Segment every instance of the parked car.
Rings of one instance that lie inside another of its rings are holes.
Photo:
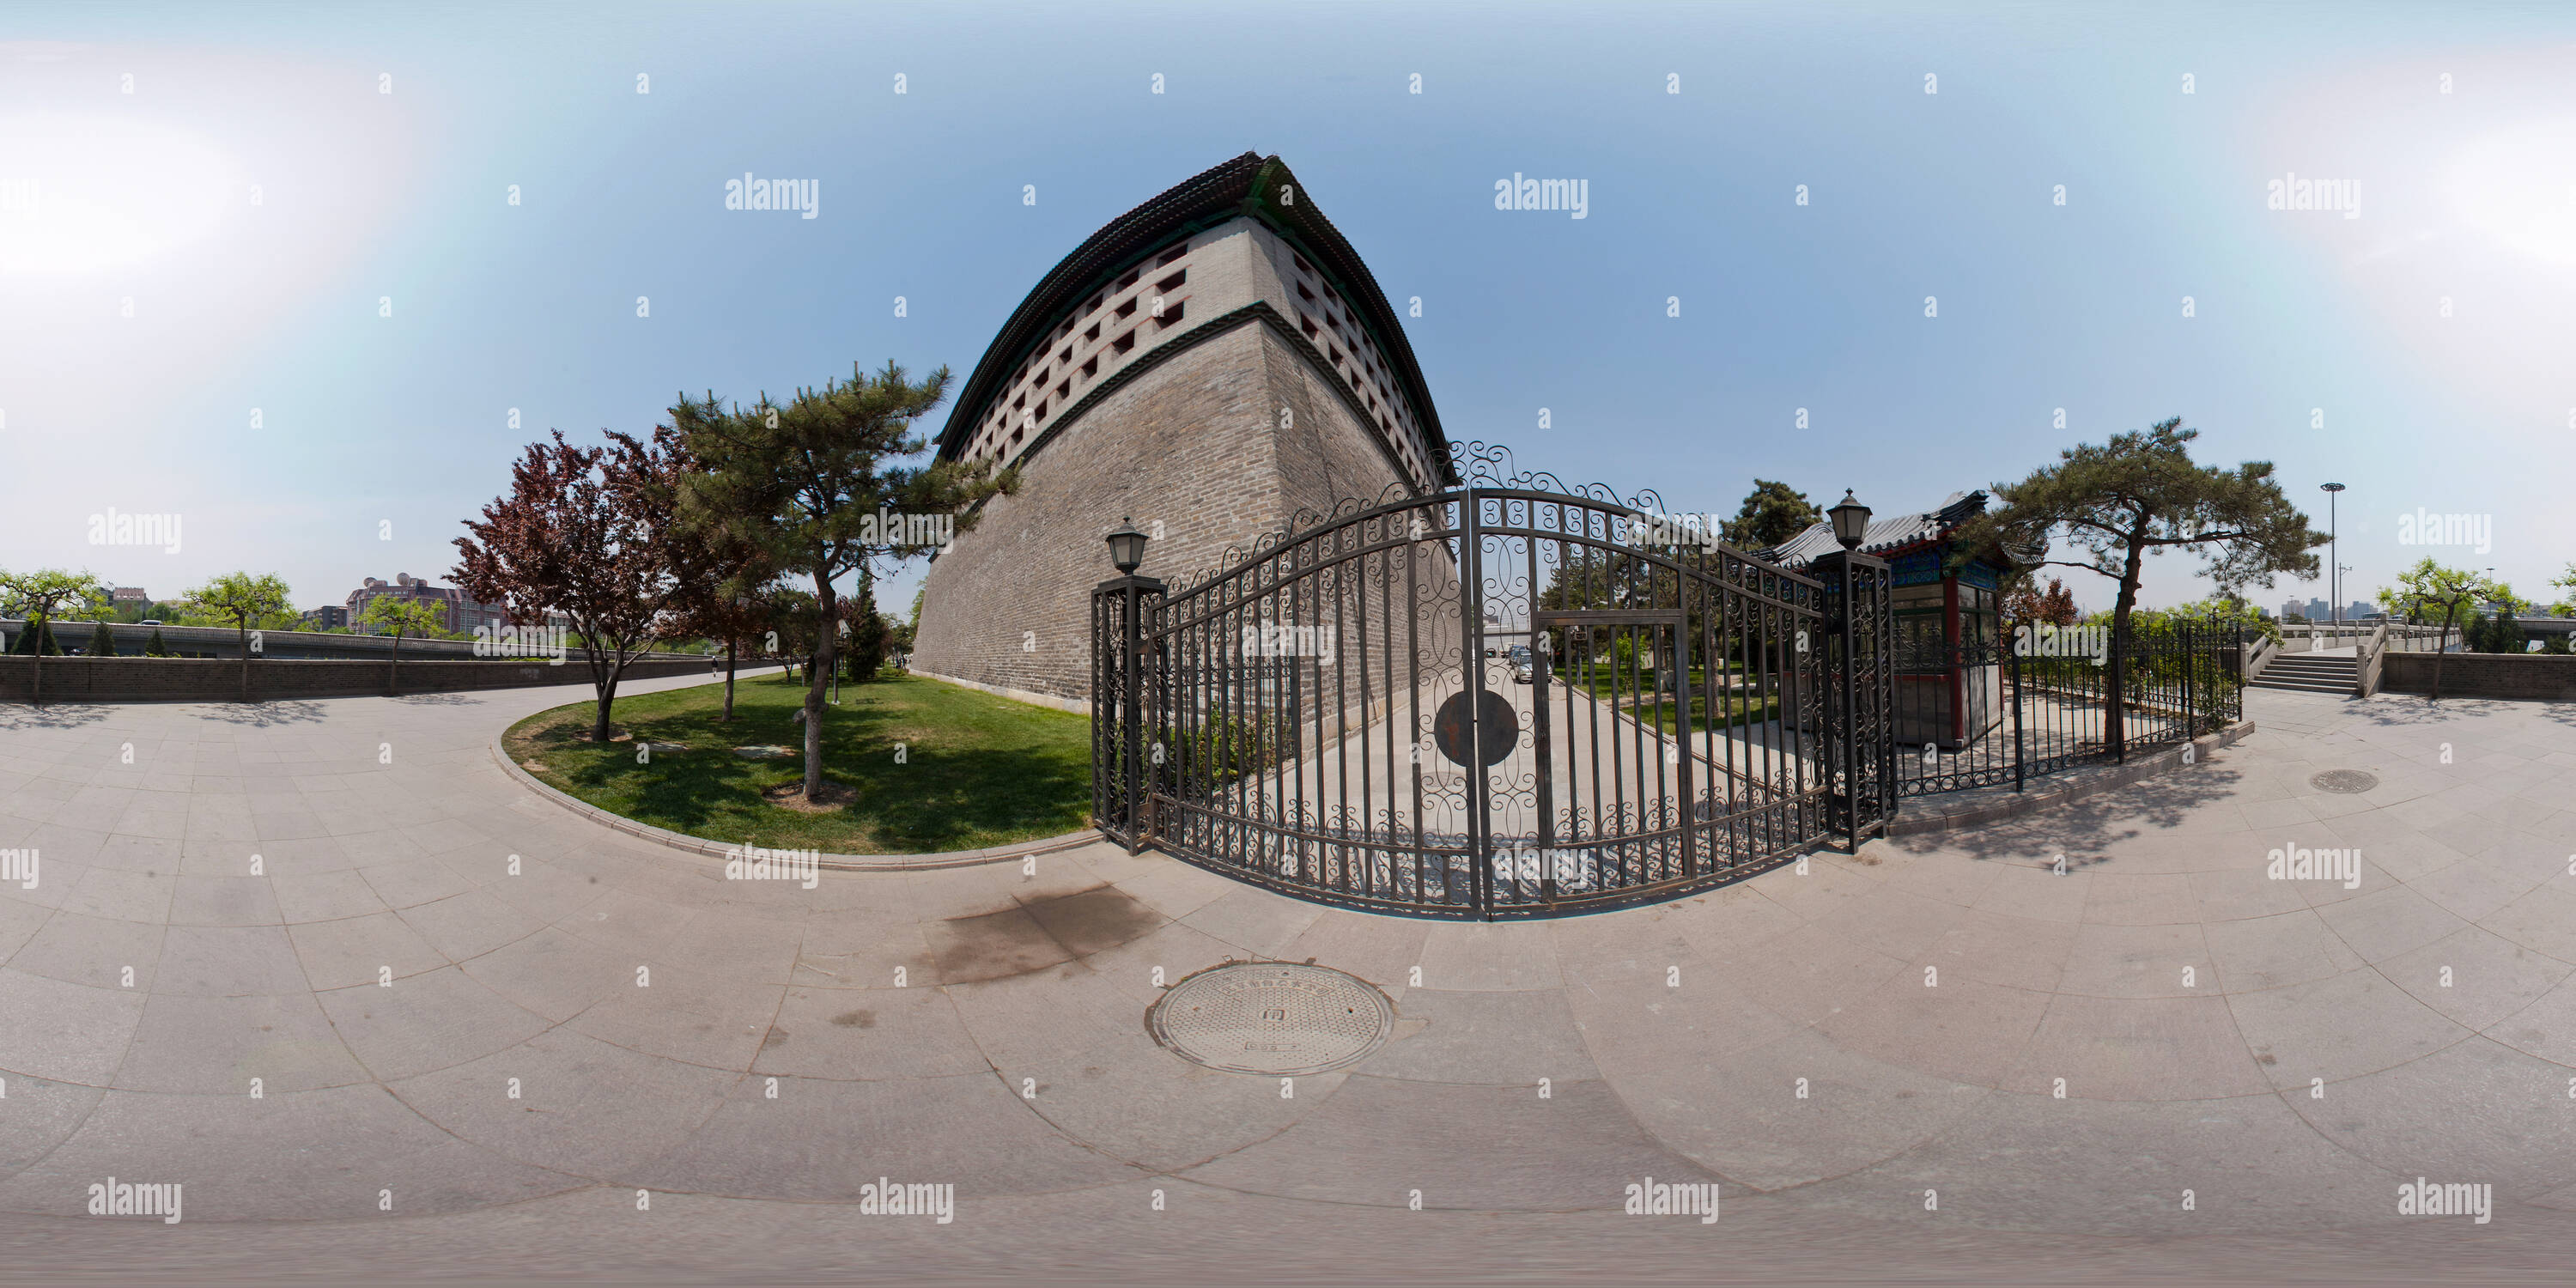
[[[158,627],[165,624],[159,619],[142,619],[138,624],[143,626]]]

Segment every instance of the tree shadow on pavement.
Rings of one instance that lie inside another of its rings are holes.
[[[2159,775],[2067,803],[2042,807],[2031,814],[1983,825],[1898,838],[1900,849],[1944,849],[1982,860],[2046,862],[2063,853],[2069,872],[2106,862],[2121,844],[2181,826],[2192,814],[2234,796],[2246,775],[2211,758],[2197,765],[2171,768]]]
[[[283,724],[320,722],[324,718],[325,710],[319,703],[307,700],[269,700],[256,702],[210,705],[203,710],[203,718],[222,723],[264,728]]]
[[[111,705],[83,703],[61,703],[33,706],[20,703],[0,705],[0,729],[52,729],[71,728],[95,723],[107,717],[114,709]]]

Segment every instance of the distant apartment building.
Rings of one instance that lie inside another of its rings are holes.
[[[146,604],[152,602],[144,589],[132,587],[116,587],[111,590],[111,606],[120,606],[128,604]]]
[[[301,615],[302,622],[307,629],[318,630],[344,629],[349,625],[350,617],[349,609],[343,606],[330,606],[326,605],[309,610]]]
[[[381,628],[365,623],[367,606],[380,596],[396,596],[436,604],[444,610],[441,628],[454,633],[468,633],[478,626],[500,626],[508,624],[503,608],[472,601],[458,588],[433,586],[426,580],[400,572],[392,583],[369,577],[361,588],[351,592],[341,613],[343,623],[363,633],[380,633]]]

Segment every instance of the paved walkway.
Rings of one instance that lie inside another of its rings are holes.
[[[1713,1245],[1733,1271],[1870,1270],[1941,1256],[1986,1281],[2053,1269],[2207,1271],[2291,1255],[2343,1278],[2562,1254],[2576,1220],[2576,708],[2251,692],[2258,735],[2178,775],[1983,832],[1877,843],[1668,906],[1542,924],[1446,925],[1321,909],[1105,844],[1005,865],[912,874],[823,874],[819,886],[722,880],[720,864],[618,835],[533,796],[490,762],[489,739],[518,716],[587,695],[560,689],[259,705],[0,708],[0,849],[38,849],[41,880],[0,890],[0,1238],[21,1273],[81,1266],[273,1276],[282,1267],[544,1271],[683,1265],[709,1275],[824,1270],[852,1261],[1135,1279],[1140,1261],[1249,1277],[1380,1256],[1383,1268],[1588,1267],[1709,1277]],[[1396,1039],[1355,1068],[1294,1082],[1209,1073],[1156,1048],[1141,1023],[1156,983],[1238,957],[1316,960],[1377,982],[1398,1006]],[[82,1218],[88,1185],[109,1179],[186,1184],[180,1227]],[[1718,1182],[1723,1222],[1620,1216],[1624,1186],[1645,1180]],[[856,1216],[861,1185],[883,1178],[955,1185],[956,1223]],[[2414,1178],[2493,1185],[2494,1222],[2397,1215],[2396,1185]],[[2268,851],[2358,849],[2357,882],[2266,879]],[[2310,786],[2321,769],[2364,769],[2380,784],[2355,796]]]

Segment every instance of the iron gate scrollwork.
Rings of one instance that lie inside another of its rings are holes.
[[[1792,572],[1718,542],[1705,525],[1673,520],[1651,490],[1631,497],[1513,470],[1505,448],[1453,444],[1470,485],[1437,494],[1390,493],[1299,520],[1194,580],[1119,577],[1094,592],[1094,819],[1108,835],[1299,897],[1377,911],[1457,918],[1543,917],[1666,899],[1759,870],[1823,842],[1882,829],[1895,807],[1885,563],[1858,555]]]

